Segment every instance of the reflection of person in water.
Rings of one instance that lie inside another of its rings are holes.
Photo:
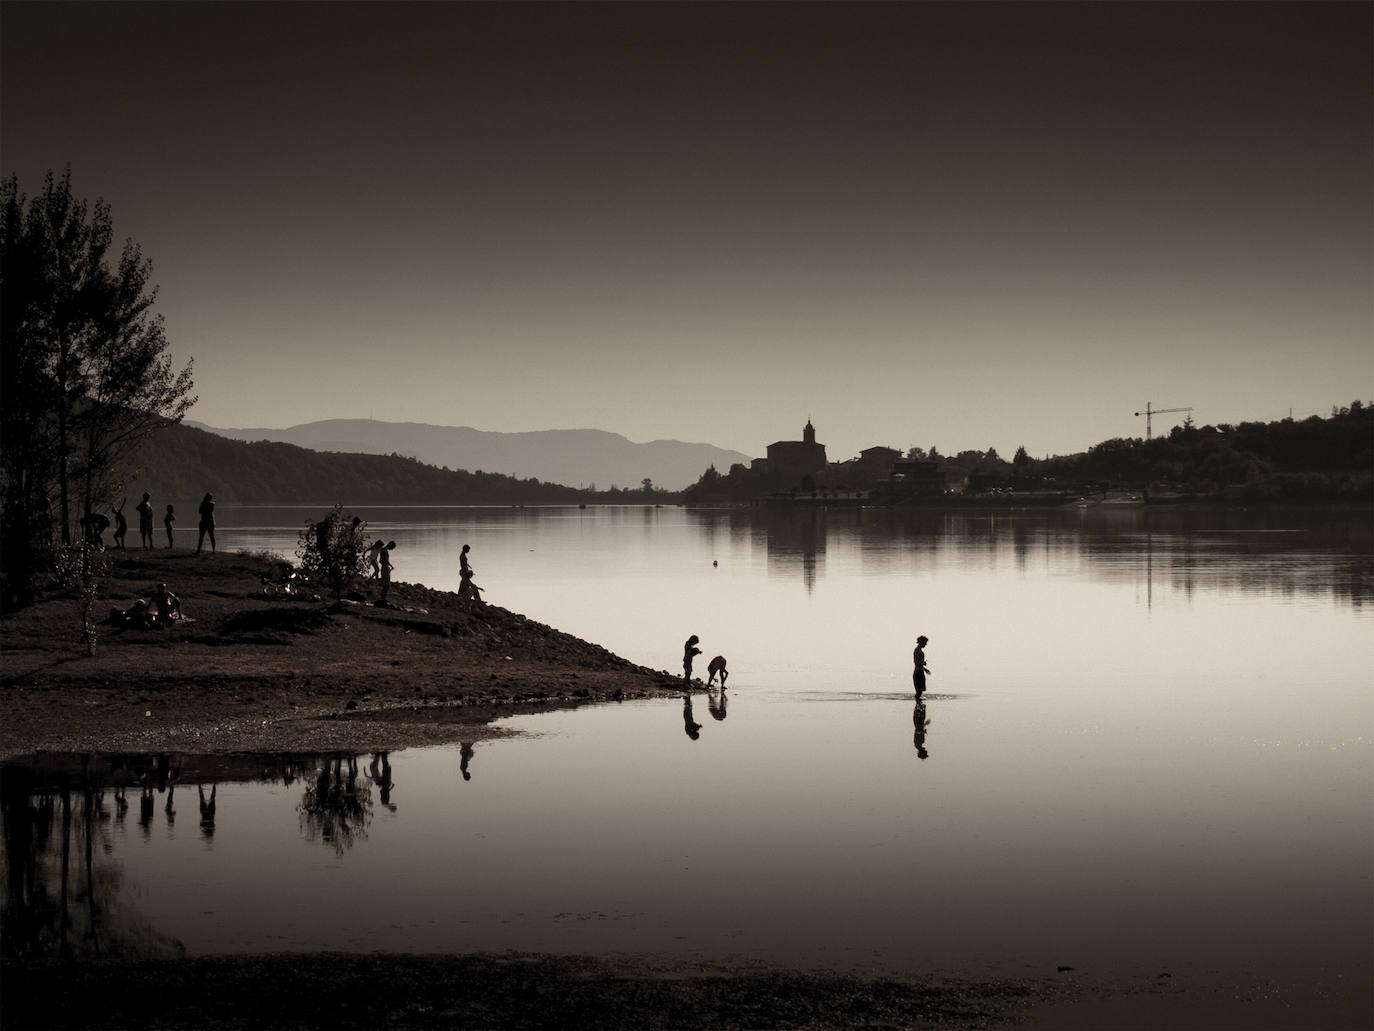
[[[726,717],[727,697],[723,685],[719,692],[708,692],[708,709],[712,717],[718,721],[723,721]]]
[[[155,803],[153,784],[150,775],[143,782],[140,800],[140,810],[139,823],[145,836],[150,835]]]
[[[379,797],[383,806],[394,812],[398,808],[390,800],[391,792],[394,786],[389,759],[389,753],[384,751],[373,753],[368,772],[370,779],[379,786]]]
[[[469,764],[474,754],[474,746],[469,743],[460,743],[460,773],[464,781],[471,781],[471,775],[469,771]]]
[[[925,747],[927,728],[930,722],[926,714],[926,708],[923,701],[917,700],[913,712],[914,737],[913,743],[919,758],[923,760],[927,758],[929,753]]]
[[[699,643],[699,637],[693,633],[686,641],[684,647],[683,665],[684,671],[684,686],[690,685],[693,661],[694,656],[701,654],[701,650],[695,646]]]
[[[693,740],[699,740],[701,725],[695,722],[693,715],[691,694],[684,690],[683,699],[683,709],[684,729],[687,736]]]
[[[913,653],[914,668],[913,673],[913,685],[918,699],[925,692],[926,684],[926,676],[931,673],[925,661],[924,647],[928,642],[928,638],[923,635],[917,638],[917,643]]]
[[[217,785],[212,782],[210,795],[207,800],[205,795],[203,785],[198,784],[200,815],[200,826],[203,836],[208,839],[213,837],[215,830],[216,796]]]

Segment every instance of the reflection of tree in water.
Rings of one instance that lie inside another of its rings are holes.
[[[299,807],[302,831],[309,841],[322,840],[331,845],[339,855],[367,836],[366,829],[372,814],[371,789],[365,780],[360,782],[357,756],[344,757],[336,756],[322,759],[315,774],[307,779],[307,786]]]
[[[9,766],[0,769],[0,823],[3,827],[6,878],[1,947],[6,958],[58,955],[66,956],[145,955],[180,951],[180,945],[120,913],[118,901],[123,879],[122,868],[108,858],[112,852],[111,827],[123,816],[121,770],[94,768],[83,755],[80,772],[64,771],[49,777],[32,768]],[[113,785],[117,809],[113,817],[106,805],[106,790]]]

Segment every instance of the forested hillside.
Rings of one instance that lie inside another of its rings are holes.
[[[121,475],[131,505],[144,490],[152,493],[160,508],[167,501],[190,506],[181,519],[193,519],[194,504],[209,490],[221,504],[331,504],[338,502],[350,505],[413,504],[544,504],[606,499],[585,491],[532,479],[521,480],[495,473],[444,470],[399,456],[315,452],[289,444],[270,442],[244,443],[186,426],[170,425],[132,455]],[[639,491],[619,499],[637,499]]]

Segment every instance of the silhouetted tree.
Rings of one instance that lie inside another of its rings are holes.
[[[113,235],[109,206],[100,200],[92,207],[72,194],[69,168],[60,179],[48,172],[41,194],[27,203],[13,175],[0,185],[1,288],[4,293],[4,453],[6,530],[14,529],[45,554],[51,541],[39,540],[37,532],[52,522],[39,509],[50,509],[55,491],[61,542],[72,543],[72,491],[79,490],[80,513],[89,511],[120,456],[168,422],[178,422],[193,403],[190,363],[178,373],[172,367],[161,317],[152,313],[157,290],[150,286],[151,264],[132,241],[127,241],[116,264],[108,261]],[[10,571],[9,575],[32,573],[32,566]],[[12,441],[9,431],[24,422]]]
[[[308,521],[301,532],[297,551],[302,573],[308,580],[328,587],[337,602],[342,600],[343,594],[368,575],[366,522],[356,518],[337,504],[320,522]]]

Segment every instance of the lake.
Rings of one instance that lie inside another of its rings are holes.
[[[719,511],[673,508],[359,509],[372,535],[397,540],[395,578],[456,589],[458,549],[466,542],[488,600],[598,643],[636,662],[679,673],[684,638],[729,658],[728,691],[503,719],[506,737],[367,756],[92,757],[87,772],[104,790],[66,793],[25,768],[5,769],[6,946],[130,952],[519,951],[639,955],[707,965],[757,962],[865,973],[1092,970],[1137,974],[1204,972],[1368,980],[1374,967],[1374,690],[1374,545],[1367,511],[1310,509],[1204,510],[1102,506],[1027,511]],[[219,548],[294,552],[301,525],[324,510],[220,508]],[[929,692],[918,707],[910,683],[916,635],[928,635]],[[170,760],[181,780],[156,787]]]

